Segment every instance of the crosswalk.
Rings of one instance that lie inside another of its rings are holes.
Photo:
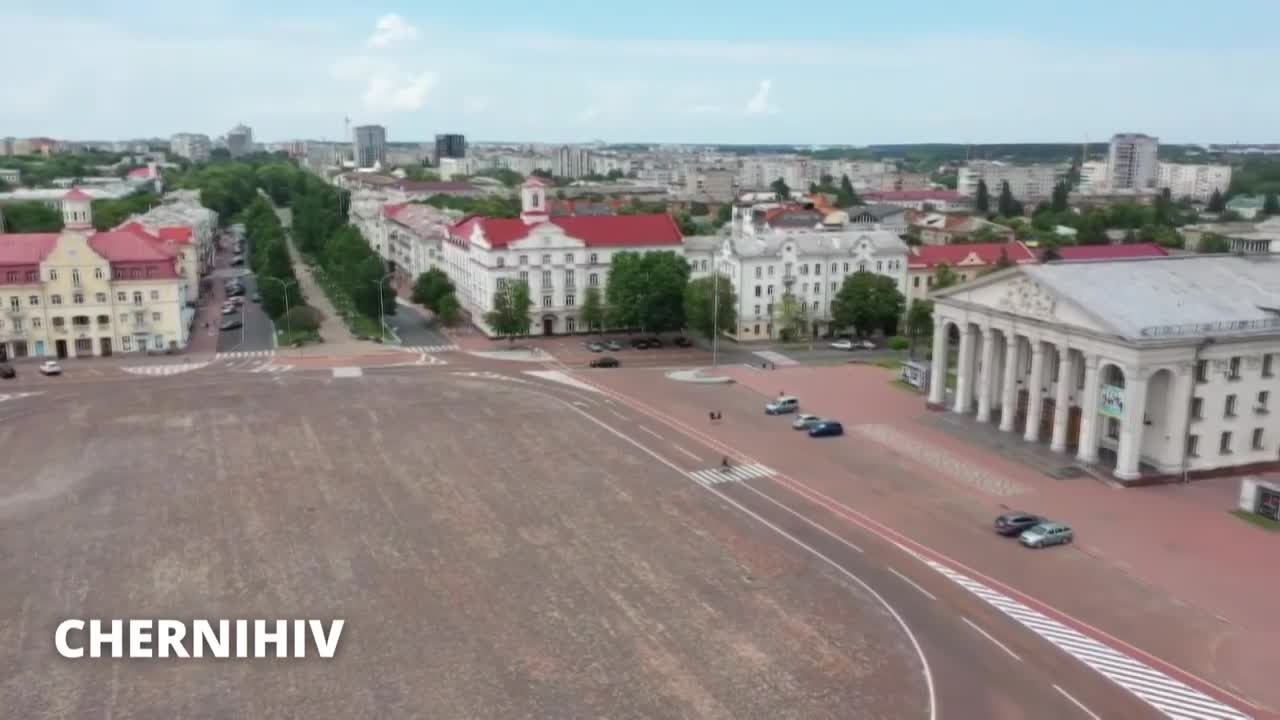
[[[215,354],[215,360],[231,360],[261,358],[272,358],[275,354],[275,350],[264,350],[260,351],[244,351],[220,352]]]
[[[431,353],[455,351],[459,349],[458,346],[451,344],[445,345],[428,345],[398,346],[403,350],[416,353]]]
[[[1249,720],[1247,716],[1169,676],[1071,628],[1011,598],[940,563],[916,554],[921,561],[1065,652],[1130,692],[1169,718],[1196,720]]]
[[[774,475],[775,471],[761,464],[731,465],[727,470],[722,468],[695,471],[687,472],[688,477],[705,486],[709,486],[732,482],[742,482],[757,478],[768,477]]]
[[[143,366],[126,366],[121,368],[124,372],[136,375],[147,376],[168,376],[181,374],[201,369],[208,366],[208,362],[187,363]]]
[[[40,394],[39,392],[22,392],[18,393],[0,393],[0,403],[11,400],[15,400],[33,396]]]
[[[778,352],[765,350],[766,351],[755,351],[753,354],[769,362],[778,367],[799,365],[799,362],[784,355]]]

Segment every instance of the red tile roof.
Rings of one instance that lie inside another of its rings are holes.
[[[139,167],[141,168],[136,168],[129,171],[128,176],[134,178],[151,178],[151,167]]]
[[[383,206],[383,214],[388,217],[393,217],[401,210],[407,206],[407,203],[396,203],[392,204],[387,204]]]
[[[63,195],[63,200],[91,200],[94,198],[77,187],[73,187],[70,191]]]
[[[32,233],[18,234],[0,234],[0,266],[31,265],[37,265],[45,259],[54,248],[58,237],[58,233]]]
[[[904,190],[902,191],[876,191],[863,193],[863,198],[884,201],[943,201],[956,202],[964,199],[958,192],[947,190]]]
[[[193,234],[191,227],[182,226],[160,227],[157,234],[161,240],[171,241],[181,244],[189,243],[192,239]]]
[[[910,269],[932,269],[943,262],[954,268],[967,265],[993,265],[998,261],[1002,250],[1006,252],[1010,261],[1017,263],[1033,262],[1037,259],[1035,254],[1021,242],[1009,243],[982,243],[920,246],[913,249],[913,254],[908,263]]]
[[[615,247],[679,245],[683,239],[678,227],[670,216],[664,213],[629,215],[556,216],[547,221],[560,227],[567,235],[581,240],[589,247]],[[478,224],[492,247],[499,248],[527,236],[531,230],[541,223],[530,225],[519,219],[468,217],[453,226],[453,235],[468,238]]]
[[[98,254],[110,262],[163,262],[168,264],[172,256],[161,248],[156,241],[144,232],[140,233],[132,229],[93,233],[89,238],[89,245]]]
[[[1136,244],[1090,245],[1063,246],[1058,249],[1059,256],[1064,260],[1107,260],[1150,257],[1162,257],[1168,255],[1167,251],[1159,245],[1152,243],[1138,243]]]

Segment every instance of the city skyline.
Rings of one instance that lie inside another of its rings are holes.
[[[662,0],[645,5],[645,22],[631,9],[599,19],[566,7],[535,7],[499,1],[482,16],[473,8],[386,7],[377,12],[285,1],[267,9],[238,2],[222,3],[183,18],[162,2],[101,11],[79,0],[19,4],[6,21],[16,55],[43,57],[37,67],[13,77],[10,101],[0,111],[0,135],[85,139],[158,136],[191,131],[216,136],[242,121],[264,140],[313,139],[343,141],[343,122],[385,125],[390,142],[458,131],[478,140],[829,145],[1099,141],[1119,131],[1146,132],[1168,143],[1259,143],[1274,140],[1268,119],[1280,112],[1280,99],[1264,93],[1242,68],[1280,65],[1280,52],[1261,30],[1280,18],[1280,8],[1243,0],[1220,4],[1214,17],[1187,19],[1160,14],[1151,2],[1117,9],[1091,0],[1064,10],[1011,11],[1007,5],[979,1],[958,9],[930,0],[918,4],[909,22],[883,8],[859,10],[857,22],[814,24],[812,17],[776,17],[755,12],[755,3],[708,2],[690,9]],[[1208,87],[1221,112],[1177,110]],[[52,34],[64,51],[53,56],[44,51]],[[674,28],[653,18],[681,18]],[[96,60],[103,47],[112,48],[105,63]],[[195,37],[174,29],[200,27]]]

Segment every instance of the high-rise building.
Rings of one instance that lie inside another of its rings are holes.
[[[15,154],[15,145],[16,139],[10,136],[0,139],[0,155],[7,156]]]
[[[210,156],[211,144],[208,135],[189,133],[180,133],[172,136],[170,140],[170,150],[174,154],[194,162],[207,162]]]
[[[969,161],[959,170],[956,191],[967,198],[976,196],[979,183],[984,181],[992,198],[999,194],[1004,183],[1008,182],[1012,196],[1022,202],[1034,202],[1051,197],[1055,184],[1066,175],[1067,166],[1048,164],[1014,165],[996,161],[979,161]]]
[[[239,124],[228,132],[226,139],[227,149],[232,157],[241,157],[249,154],[253,152],[253,137],[251,128],[243,124]]]
[[[560,147],[555,156],[553,175],[559,177],[572,178],[576,179],[588,175],[592,172],[592,156],[589,150],[585,148],[565,145]]]
[[[461,134],[438,134],[435,138],[435,161],[438,166],[443,158],[466,158],[466,145],[465,136]]]
[[[1147,191],[1156,189],[1159,173],[1157,156],[1158,146],[1158,138],[1136,133],[1126,133],[1113,136],[1110,145],[1108,157],[1108,190]]]
[[[1159,163],[1159,171],[1158,188],[1168,188],[1172,197],[1177,198],[1187,197],[1200,201],[1208,201],[1215,191],[1225,195],[1231,182],[1232,168],[1228,165],[1191,164]]]
[[[379,125],[365,125],[354,128],[353,135],[353,157],[357,167],[366,168],[386,165],[386,132],[384,127]]]

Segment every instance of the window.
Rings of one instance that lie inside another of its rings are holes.
[[[564,279],[565,287],[571,289],[575,287],[575,270],[566,270],[564,273]]]
[[[65,318],[61,317],[53,317],[53,326],[56,328],[63,328],[65,325]]]
[[[565,321],[566,328],[566,332],[571,333],[576,332],[576,318],[572,317],[568,317]]]
[[[761,267],[756,267],[755,270],[755,276],[757,279],[762,278],[763,274],[763,268]]]
[[[834,274],[838,271],[838,264],[834,262],[831,264],[830,271],[833,275]]]
[[[590,273],[588,277],[588,283],[589,287],[598,287],[599,283],[598,282],[599,277],[597,273]]]
[[[130,317],[128,313],[121,313],[119,317],[121,323],[128,323],[129,317]]]
[[[543,307],[550,308],[553,304],[553,295],[544,295],[542,301]]]
[[[858,263],[858,272],[867,272],[867,262],[863,261]]]
[[[754,288],[755,297],[762,297],[762,286],[757,284]]]
[[[1255,428],[1253,431],[1251,441],[1251,448],[1254,450],[1263,450],[1263,428]]]
[[[1262,377],[1266,377],[1269,378],[1273,376],[1273,354],[1264,354],[1262,360],[1262,369],[1261,373]]]
[[[1230,358],[1229,363],[1228,380],[1235,381],[1241,379],[1240,372],[1240,357],[1236,356]]]
[[[761,305],[758,304],[754,305],[754,315],[759,316],[760,314],[760,306]]]
[[[816,311],[818,310],[819,304],[816,300],[812,304],[812,308],[815,312]]]
[[[136,290],[133,294],[133,304],[139,305],[143,303],[143,297],[142,292]]]
[[[774,287],[773,285],[768,285],[767,288],[767,293],[769,296],[773,296],[774,292],[773,293]]]
[[[849,262],[844,262],[842,270],[844,273],[848,273],[850,269]]]
[[[55,294],[50,297],[51,305],[62,305],[62,299],[60,295]]]
[[[758,335],[760,334],[760,325],[756,323],[753,327],[753,334]]]
[[[504,267],[505,263],[505,258],[500,256],[496,258],[496,267],[500,268]]]
[[[18,283],[20,274],[16,271],[12,271],[7,273],[7,282],[12,283]]]
[[[1203,419],[1203,399],[1199,397],[1193,397],[1191,405],[1191,418],[1194,420],[1199,420]]]
[[[97,323],[102,326],[109,325],[110,323],[110,316],[103,314],[97,316]]]
[[[808,275],[808,264],[800,264],[800,275]]]
[[[1266,414],[1268,411],[1269,391],[1260,391],[1257,395],[1257,404],[1255,408],[1255,413],[1260,414]]]
[[[134,322],[140,325],[145,323],[145,312],[134,312]]]
[[[1237,396],[1234,393],[1226,396],[1224,415],[1227,418],[1235,417],[1236,415]]]
[[[1195,379],[1197,383],[1206,383],[1208,380],[1208,363],[1204,360],[1200,360],[1196,362],[1195,373]]]
[[[552,256],[549,254],[543,254],[541,257],[541,264],[551,264],[552,260],[551,259]]]
[[[1232,433],[1229,431],[1224,431],[1220,437],[1220,442],[1219,453],[1224,455],[1231,454],[1232,450],[1231,451]]]
[[[598,255],[595,253],[591,253],[589,256],[589,264],[598,264]]]
[[[837,292],[838,288],[838,284],[832,281],[831,286],[831,292],[833,293]]]
[[[127,294],[124,292],[117,292],[116,298],[117,302],[127,302]]]
[[[95,302],[101,304],[107,302],[108,295],[100,292],[95,294]]]
[[[815,275],[820,275],[821,273],[821,265],[820,263],[816,263],[815,262],[813,271]]]
[[[518,264],[523,266],[528,264],[528,259],[527,255],[520,255],[518,258]]]
[[[552,275],[551,271],[547,270],[541,272],[541,286],[545,288],[552,286]]]
[[[876,271],[878,272],[882,272],[883,270],[883,261],[877,259],[876,264]]]
[[[574,264],[574,255],[571,253],[566,253],[564,256],[564,260],[566,264]]]
[[[32,283],[39,282],[38,277],[39,275],[38,271],[28,271],[26,274],[26,282]]]
[[[1120,423],[1118,419],[1109,417],[1107,420],[1107,426],[1106,431],[1108,439],[1118,440],[1120,432]]]
[[[773,276],[775,272],[775,266],[770,265],[769,267],[768,265],[768,274],[769,276]]]
[[[529,277],[528,271],[519,271],[518,276],[519,281],[527,284]]]
[[[152,290],[150,293],[150,299],[153,301],[158,301],[160,298],[158,290]]]
[[[11,319],[12,328],[15,333],[21,333],[23,329],[23,319],[19,317],[16,317]]]
[[[575,302],[576,299],[574,294],[566,294],[565,299],[565,306],[570,307],[574,307],[576,303]]]
[[[159,312],[153,312],[152,315],[152,320],[155,322],[160,322],[161,320],[161,313]]]
[[[918,288],[920,287],[920,277],[916,275],[913,279],[913,287]]]
[[[77,287],[81,285],[81,281],[80,274],[78,269],[72,269],[72,284]]]
[[[1198,450],[1198,443],[1199,439],[1198,435],[1188,435],[1187,440],[1187,448],[1186,452],[1189,457],[1199,457]]]
[[[40,303],[40,297],[36,295],[31,295],[28,299],[28,304],[32,306],[38,306]]]
[[[73,293],[73,303],[78,305],[80,304],[84,304],[84,297],[83,293]]]
[[[38,317],[34,317],[30,320],[32,320],[32,329],[38,329],[42,328],[42,319]]]
[[[122,336],[121,340],[121,344],[122,350],[127,351],[132,351],[132,340],[130,336]]]
[[[100,280],[104,278],[104,274],[102,268],[95,268],[94,273],[94,278]]]
[[[774,311],[774,306],[772,303],[768,303],[767,305],[766,303],[766,313],[770,315],[772,315]]]
[[[58,279],[57,270],[55,269],[49,269],[49,281],[55,281]]]
[[[10,304],[11,310],[15,311],[15,312],[20,310],[20,298],[17,296],[10,296]]]

